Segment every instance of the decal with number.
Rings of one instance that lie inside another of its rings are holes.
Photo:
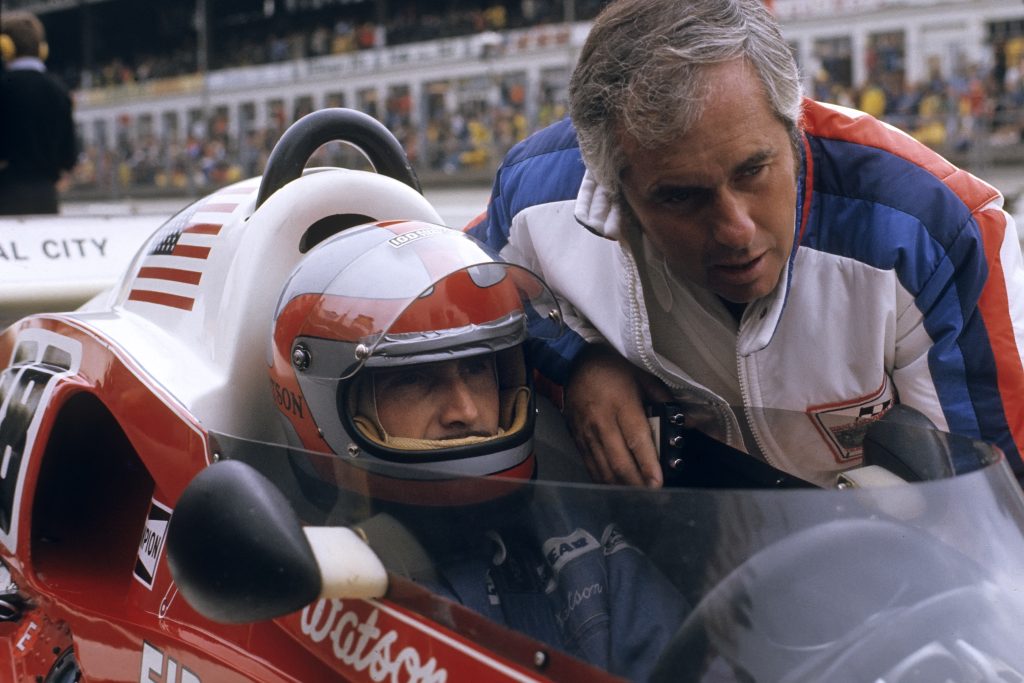
[[[17,540],[17,522],[20,502],[28,461],[45,407],[51,394],[60,378],[77,373],[81,361],[82,351],[80,342],[46,330],[28,329],[18,335],[9,366],[0,373],[0,543],[13,553]]]

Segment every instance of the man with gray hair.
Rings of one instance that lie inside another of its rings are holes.
[[[1024,471],[1024,276],[1016,230],[997,190],[957,168],[910,137],[860,112],[802,99],[797,64],[763,0],[618,0],[597,17],[570,82],[570,120],[555,124],[513,147],[499,169],[487,211],[469,231],[540,275],[561,298],[571,331],[553,344],[534,343],[534,365],[564,389],[564,413],[592,476],[601,481],[659,486],[663,476],[642,404],[672,399],[684,402],[720,439],[824,487],[861,460],[860,438],[866,425],[898,402],[917,409],[942,429],[993,442],[1002,448],[1019,477]],[[763,408],[800,411],[808,420],[775,424]]]

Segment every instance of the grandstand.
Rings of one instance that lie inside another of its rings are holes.
[[[75,175],[75,191],[120,195],[150,192],[195,192],[260,172],[269,149],[287,125],[308,111],[329,106],[350,106],[379,118],[400,138],[425,181],[487,179],[510,144],[564,114],[568,77],[577,52],[602,0],[446,0],[430,3],[390,0],[2,0],[2,8],[29,8],[44,19],[51,41],[50,68],[75,88],[77,126],[85,151]],[[1024,8],[1019,0],[774,0],[773,5],[805,75],[808,92],[822,99],[869,108],[969,166],[1021,159],[1024,100]],[[331,163],[341,150],[324,149],[320,161]]]

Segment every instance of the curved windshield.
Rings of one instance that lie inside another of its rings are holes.
[[[695,478],[682,487],[653,490],[589,484],[580,476],[577,458],[560,435],[538,434],[536,445],[540,474],[533,482],[468,478],[466,485],[493,488],[492,502],[470,508],[387,502],[373,497],[376,478],[402,478],[402,467],[216,436],[218,450],[227,458],[244,460],[268,476],[284,493],[305,524],[358,526],[391,573],[412,579],[444,599],[458,602],[494,621],[612,673],[635,680],[686,681],[1024,681],[1024,651],[1017,640],[1024,617],[1024,584],[1019,577],[1024,560],[1024,501],[1016,481],[998,451],[969,440],[897,422],[883,444],[908,463],[973,453],[972,471],[909,483],[893,477],[851,479],[843,488],[824,489],[745,479],[743,488],[702,487]],[[558,429],[541,420],[541,430]]]

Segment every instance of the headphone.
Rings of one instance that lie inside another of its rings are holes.
[[[12,38],[8,35],[4,33],[0,33],[0,57],[5,62],[10,62],[17,56],[17,52],[15,44]],[[48,43],[45,41],[40,41],[38,51],[38,55],[39,59],[45,62],[48,57],[49,51]]]

